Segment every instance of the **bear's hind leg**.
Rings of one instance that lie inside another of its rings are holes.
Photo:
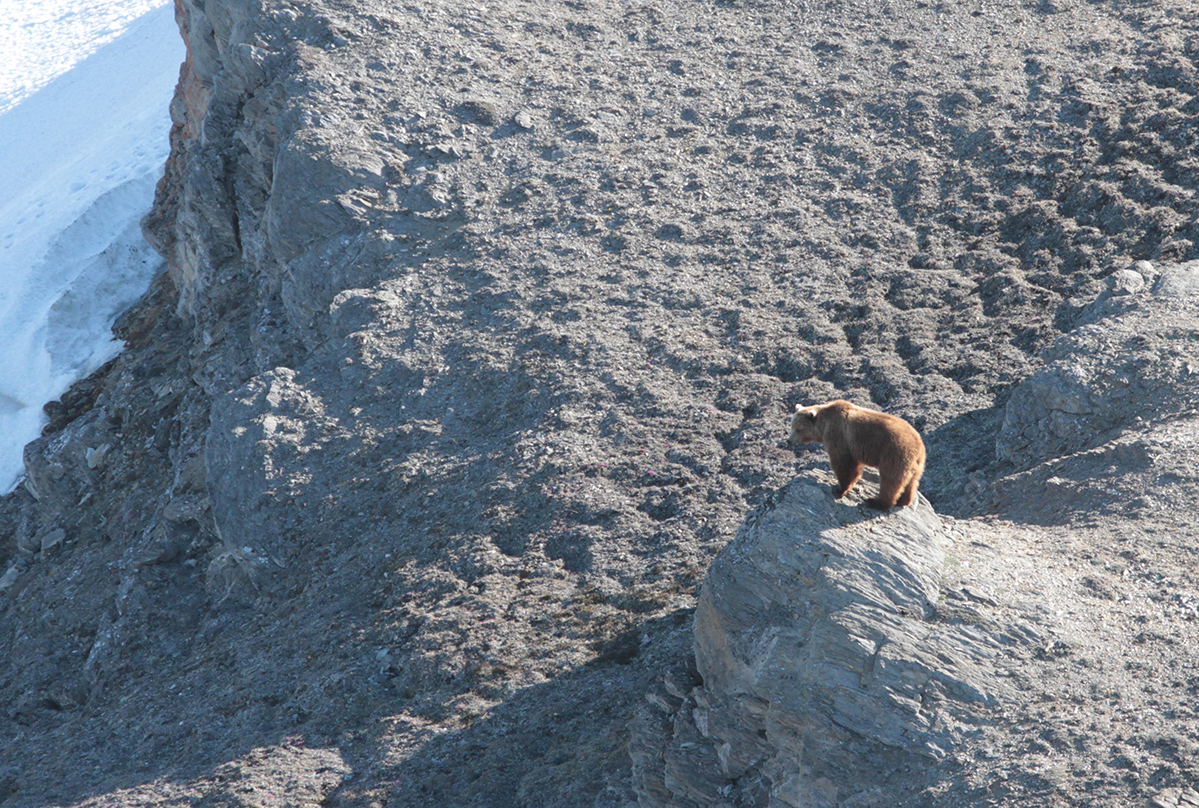
[[[867,499],[865,504],[879,510],[886,511],[895,505],[900,497],[902,488],[907,480],[903,478],[898,479],[890,469],[880,468],[880,488],[878,497]]]
[[[918,479],[914,474],[911,480],[900,496],[897,503],[901,507],[906,507],[912,504],[915,500],[918,487]]]

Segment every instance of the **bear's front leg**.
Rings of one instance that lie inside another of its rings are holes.
[[[840,499],[849,492],[860,478],[863,470],[863,464],[857,461],[849,454],[834,457],[830,456],[830,462],[833,471],[838,481],[835,491],[835,498]]]

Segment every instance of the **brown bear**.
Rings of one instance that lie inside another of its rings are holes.
[[[807,407],[797,405],[787,443],[793,445],[810,442],[822,443],[828,453],[831,467],[838,481],[834,497],[840,498],[850,491],[860,477],[864,465],[878,468],[880,477],[880,491],[877,497],[866,500],[867,505],[880,510],[887,510],[897,504],[902,507],[913,504],[925,463],[925,448],[919,433],[908,423],[899,417],[859,407],[843,399]]]

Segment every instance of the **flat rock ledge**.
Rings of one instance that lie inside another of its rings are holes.
[[[694,622],[695,671],[666,675],[634,721],[631,751],[641,806],[863,806],[888,804],[929,787],[927,772],[1009,695],[1012,684],[1000,665],[1003,644],[986,629],[939,620],[937,607],[948,536],[940,518],[922,497],[916,505],[882,514],[861,505],[858,492],[843,502],[833,500],[827,475],[812,472],[789,483],[752,514],[713,563],[703,584]]]

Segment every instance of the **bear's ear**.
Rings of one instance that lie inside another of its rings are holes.
[[[797,403],[795,406],[795,412],[797,413],[801,411],[802,409],[802,405]]]
[[[814,409],[807,413],[807,420],[814,424],[817,420],[818,415],[820,411]]]

